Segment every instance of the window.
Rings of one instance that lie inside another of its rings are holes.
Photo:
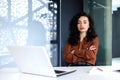
[[[52,40],[56,40],[57,32],[57,4],[52,1],[46,0],[1,0],[0,3],[0,67],[3,66],[13,66],[14,64],[13,59],[10,54],[7,48],[8,45],[41,45],[46,47],[48,51],[54,66],[58,65],[56,64],[58,63],[52,60],[54,60],[52,55],[54,54],[52,53],[57,53],[56,44],[51,44],[50,41]],[[52,51],[49,50],[53,49],[52,50]]]

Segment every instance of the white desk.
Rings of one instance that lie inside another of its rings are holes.
[[[93,68],[94,67],[55,67],[55,68],[64,70],[69,69],[77,69],[77,71],[73,73],[62,76],[57,78],[58,79],[52,78],[51,78],[39,76],[24,74],[21,73],[17,70],[19,69],[13,68],[4,68],[0,69],[0,80],[120,80],[120,73],[116,72],[112,72],[112,67],[110,66],[97,66],[102,69],[104,70],[102,71],[96,70],[96,67]],[[92,69],[92,71],[90,70]],[[91,74],[90,72],[91,71]],[[94,73],[95,72],[97,73]]]

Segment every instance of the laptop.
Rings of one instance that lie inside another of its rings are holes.
[[[67,74],[71,73],[77,71],[75,70],[69,70],[65,71],[61,70],[55,70],[51,63],[50,58],[47,51],[45,47],[41,46],[8,46],[8,48],[14,59],[18,67],[19,71],[23,73],[37,75],[49,77],[57,77]]]

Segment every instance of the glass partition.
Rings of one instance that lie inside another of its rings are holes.
[[[111,11],[112,13],[111,9],[112,11],[111,7],[112,9],[112,1],[110,0],[83,0],[84,2],[84,11],[88,13],[93,17],[95,24],[95,28],[97,32],[99,39],[99,48],[98,52],[96,65],[111,65],[112,61],[112,16]]]

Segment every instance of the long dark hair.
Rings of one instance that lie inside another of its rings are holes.
[[[96,36],[97,38],[97,35],[94,28],[94,23],[92,19],[87,13],[83,12],[79,13],[74,16],[73,17],[70,22],[69,25],[69,32],[68,43],[72,45],[74,45],[78,44],[80,37],[79,38],[80,34],[80,33],[77,27],[78,21],[78,19],[82,16],[86,16],[88,18],[89,22],[89,26],[90,26],[87,32],[86,39],[87,37],[87,42],[88,42],[95,38]]]

